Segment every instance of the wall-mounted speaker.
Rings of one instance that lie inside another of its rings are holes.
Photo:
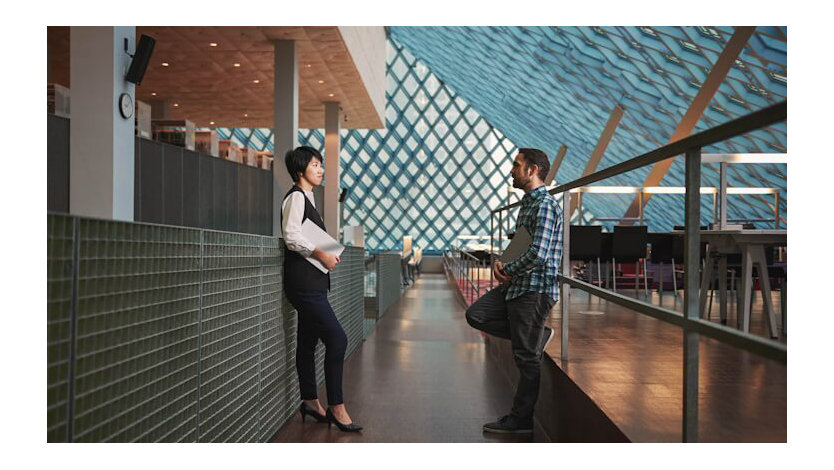
[[[142,34],[138,43],[125,79],[127,81],[139,85],[141,82],[150,60],[155,44],[155,39],[149,36]]]

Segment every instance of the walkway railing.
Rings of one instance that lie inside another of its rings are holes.
[[[480,295],[479,273],[482,263],[478,258],[471,254],[457,249],[454,249],[444,252],[443,262],[447,273],[452,275],[465,301],[468,299],[474,302]]]
[[[786,120],[787,116],[787,102],[785,101],[672,143],[608,168],[551,189],[549,194],[562,194],[563,245],[561,273],[558,277],[561,284],[561,359],[567,362],[569,355],[568,344],[570,301],[570,287],[576,288],[637,312],[683,328],[683,442],[694,442],[698,441],[698,395],[699,339],[702,335],[784,364],[787,360],[787,346],[699,319],[700,216],[701,148]],[[570,276],[570,190],[584,186],[677,156],[685,155],[684,299],[684,310],[683,314],[605,290]],[[517,202],[491,211],[491,226],[497,213],[500,232],[502,213],[521,204]],[[495,245],[492,237],[490,247]]]

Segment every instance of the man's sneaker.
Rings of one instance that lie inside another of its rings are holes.
[[[546,348],[549,343],[553,338],[554,334],[554,330],[548,327],[544,327],[543,337],[544,343],[541,350],[543,355]]]
[[[528,422],[523,422],[516,418],[509,415],[507,415],[494,422],[488,423],[483,426],[483,431],[487,432],[509,434],[528,434],[533,432],[532,419]]]

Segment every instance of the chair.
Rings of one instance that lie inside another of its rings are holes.
[[[418,278],[420,273],[420,268],[422,257],[422,249],[419,247],[414,247],[413,250],[413,256],[409,259],[408,264],[409,272],[409,276],[413,281],[415,278],[415,274]]]
[[[647,226],[614,226],[612,246],[612,257],[615,268],[617,261],[629,263],[634,261],[636,270],[634,275],[635,283],[635,294],[639,295],[639,290],[640,272],[639,267],[641,259],[645,261],[646,256],[647,238]],[[647,281],[644,263],[643,277],[645,286]],[[614,288],[616,291],[616,272],[614,272],[615,281]],[[646,292],[648,296],[647,287]]]
[[[405,257],[401,259],[401,267],[402,283],[403,287],[407,287],[414,282],[410,272],[409,266],[409,262],[414,254],[410,253]]]
[[[787,312],[786,303],[787,277],[787,265],[785,264],[782,266],[776,266],[772,269],[778,270],[775,276],[770,277],[779,279],[780,299],[780,304],[782,316],[782,334],[786,334],[786,316]]]
[[[570,261],[581,261],[587,264],[595,260],[597,264],[597,282],[602,286],[600,262],[600,258],[602,255],[602,226],[588,226],[570,225],[570,246],[569,251]],[[593,283],[592,269],[587,269],[587,278],[588,282]]]
[[[676,264],[683,264],[683,237],[672,234],[662,233],[647,233],[647,241],[651,246],[650,256],[649,260],[654,264],[659,265],[658,272],[658,293],[661,297],[663,293],[664,275],[664,271],[665,263],[671,263],[672,269],[673,293],[677,298],[677,277]]]
[[[606,273],[605,282],[605,288],[608,289],[610,285],[608,278],[609,274],[613,272],[613,270],[609,270],[609,264],[612,259],[612,255],[613,233],[607,232],[601,233],[601,257],[605,262],[605,268],[604,272]],[[613,279],[613,286],[616,291],[616,281]]]

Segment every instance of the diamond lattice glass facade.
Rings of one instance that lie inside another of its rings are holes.
[[[427,254],[439,253],[453,245],[459,235],[489,235],[490,210],[508,202],[509,173],[516,146],[484,118],[452,89],[440,80],[422,63],[396,42],[388,41],[385,130],[341,130],[341,187],[351,188],[344,206],[346,225],[364,226],[366,248],[372,251],[400,249],[403,235],[412,235],[414,245],[422,247]],[[220,139],[232,139],[240,145],[259,150],[272,151],[272,131],[268,129],[231,129],[219,128]],[[320,129],[301,129],[298,143],[324,150],[324,132]]]
[[[561,144],[569,147],[556,179],[562,183],[579,177],[615,103],[626,111],[597,169],[605,168],[665,144],[689,106],[734,30],[724,27],[389,27],[386,128],[379,130],[342,130],[341,185],[352,189],[345,204],[346,224],[365,226],[367,248],[376,251],[400,248],[402,235],[409,234],[428,252],[438,252],[454,244],[458,235],[487,235],[490,227],[489,210],[507,202],[508,171],[516,145],[538,147],[551,155]],[[696,133],[787,98],[786,27],[758,27],[695,127]],[[786,164],[728,165],[729,186],[778,188],[781,226],[787,226],[787,171]],[[788,151],[785,122],[703,149],[705,153],[779,153]],[[772,228],[774,201],[769,195],[730,196],[728,218],[755,220],[757,228]],[[683,195],[653,196],[643,212],[651,231],[665,231],[683,222]],[[584,197],[585,220],[623,216],[632,196],[609,194]],[[258,150],[272,150],[270,129],[219,129],[221,136]],[[648,167],[605,180],[602,185],[642,185]],[[683,162],[676,160],[661,182],[665,186],[683,186]],[[323,149],[322,130],[300,130],[299,142]],[[718,186],[718,164],[705,164],[702,170],[702,186]],[[702,197],[702,225],[712,221],[712,197]]]
[[[597,169],[602,169],[666,144],[735,30],[731,27],[505,27],[389,27],[389,35],[416,55],[505,135],[521,145],[552,150],[563,144],[569,148],[556,179],[562,183],[580,177],[613,107],[619,103],[626,111]],[[696,133],[787,99],[787,27],[757,27],[694,129]],[[779,187],[782,228],[787,225],[787,169],[785,164],[729,165],[728,178],[730,186]],[[785,122],[702,149],[706,153],[787,153],[787,131]],[[650,230],[663,231],[683,222],[683,196],[654,196],[644,209]],[[773,217],[773,198],[755,195],[730,197],[729,218],[760,219]],[[598,218],[622,217],[633,197],[622,195],[588,196],[582,203]],[[650,170],[649,166],[600,182],[605,185],[641,185]],[[661,182],[667,186],[684,186],[683,159],[677,159]],[[710,164],[702,168],[702,186],[718,185],[718,165]],[[702,225],[712,221],[711,199],[703,198]],[[771,228],[773,223],[756,222],[758,228]]]

